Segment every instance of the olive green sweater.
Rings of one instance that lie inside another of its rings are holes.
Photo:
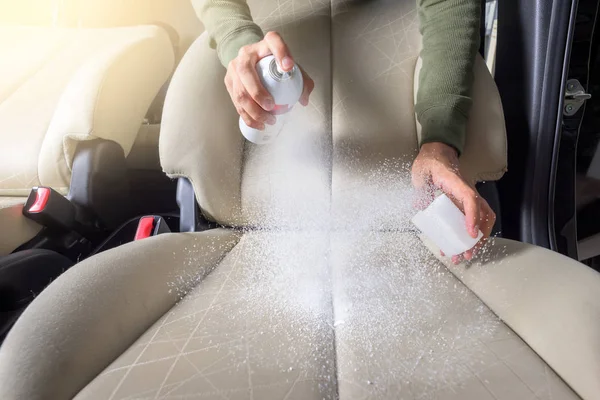
[[[480,39],[479,32],[481,0],[417,0],[423,46],[421,56],[423,63],[419,81],[416,109],[417,117],[422,127],[421,144],[432,142],[441,142],[453,146],[461,153],[464,145],[466,124],[471,104],[470,94],[473,78],[473,66]],[[245,0],[194,0],[198,14],[211,38],[211,46],[216,49],[223,65],[227,66],[231,60],[237,56],[239,47],[262,40],[263,34],[262,30],[253,22],[250,11]]]

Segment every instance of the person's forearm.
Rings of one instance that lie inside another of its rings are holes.
[[[236,57],[240,48],[246,45],[260,41],[263,37],[263,32],[253,21],[246,0],[192,0],[195,10],[203,24],[210,37],[210,43],[211,47],[216,48],[221,63],[226,67],[232,59]]]
[[[420,73],[416,109],[417,117],[422,127],[421,143],[440,142],[450,145],[461,153],[464,145],[466,126],[472,102],[470,97],[473,79],[473,67],[480,40],[480,22],[481,0],[417,0],[423,44],[421,55],[423,65]]]

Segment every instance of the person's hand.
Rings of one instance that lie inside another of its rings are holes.
[[[256,71],[256,64],[263,58],[269,55],[274,55],[280,67],[286,72],[291,70],[294,65],[294,61],[288,48],[278,33],[269,31],[260,42],[248,45],[241,48],[237,57],[229,63],[224,81],[230,96],[237,111],[247,125],[255,129],[263,130],[266,124],[273,124],[277,121],[269,111],[273,110],[275,104],[273,98],[263,86]],[[300,67],[304,82],[304,88],[299,102],[304,106],[308,105],[309,96],[314,87],[314,82]]]
[[[457,152],[454,148],[442,143],[427,143],[422,145],[421,149],[412,167],[412,182],[419,195],[419,207],[426,207],[433,199],[433,193],[435,189],[440,189],[455,203],[466,216],[466,229],[472,237],[476,238],[480,229],[484,238],[490,237],[496,218],[495,214],[487,203],[472,186],[467,183],[459,173]],[[452,262],[457,265],[463,256],[465,260],[471,260],[476,250],[481,244],[481,242],[473,248],[460,255],[452,257]]]

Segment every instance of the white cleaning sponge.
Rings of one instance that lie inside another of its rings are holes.
[[[455,204],[444,194],[434,200],[432,204],[424,210],[417,213],[411,220],[413,224],[443,252],[448,256],[458,255],[474,247],[483,235],[480,230],[476,239],[471,237],[467,230],[465,220],[465,216]]]

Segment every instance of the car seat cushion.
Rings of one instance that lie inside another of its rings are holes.
[[[167,234],[126,245],[91,258],[66,272],[36,298],[13,328],[0,349],[0,398],[54,399],[71,398],[138,338],[150,326],[173,306],[185,292],[203,278],[238,241],[238,235],[232,231],[215,230],[198,234]]]
[[[333,398],[336,389],[334,344],[327,260],[328,243],[319,235],[289,232],[275,233],[246,233],[236,246],[207,277],[167,314],[158,321],[78,395],[77,399],[144,397],[191,398],[216,397],[243,398],[252,393],[255,399],[288,398],[316,399]]]
[[[390,232],[374,235],[369,232],[248,232],[241,237],[224,229],[196,234],[170,234],[120,247],[81,264],[56,280],[23,315],[0,351],[0,393],[7,398],[103,398],[122,399],[134,397],[244,397],[251,391],[256,398],[346,399],[370,396],[378,399],[390,393],[407,397],[414,395],[482,399],[502,398],[577,399],[576,395],[527,345],[454,276],[411,234]],[[49,310],[64,310],[59,317],[48,318]],[[586,379],[595,379],[591,370]]]
[[[526,342],[537,353],[573,388],[585,399],[594,399],[600,392],[600,344],[598,340],[600,336],[600,274],[584,265],[564,256],[548,250],[517,242],[503,239],[495,239],[495,245],[486,249],[481,257],[485,262],[467,266],[454,266],[446,259],[441,259],[452,272]],[[430,242],[426,242],[435,255],[439,253]]]

